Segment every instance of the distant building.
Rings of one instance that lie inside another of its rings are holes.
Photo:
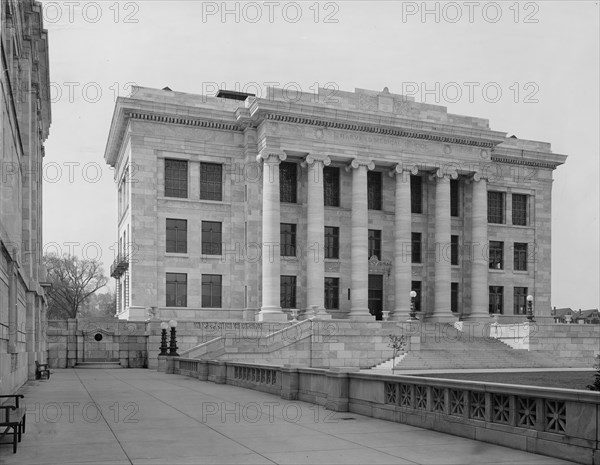
[[[40,2],[29,0],[3,0],[0,4],[1,19],[0,26],[2,71],[0,75],[0,101],[2,112],[0,123],[1,164],[0,205],[0,394],[12,393],[35,374],[35,361],[46,361],[46,304],[42,285],[45,275],[42,266],[42,180],[41,171],[44,152],[43,144],[48,136],[51,119],[49,92],[48,48],[47,33],[43,28],[42,6]]]
[[[379,319],[388,311],[392,320],[406,320],[411,306],[410,290],[417,292],[414,304],[422,317],[431,321],[486,320],[492,312],[518,320],[526,318],[526,296],[533,295],[535,317],[550,319],[551,193],[553,172],[567,157],[552,152],[548,143],[524,140],[491,129],[486,119],[449,114],[445,107],[420,103],[388,91],[374,91],[299,93],[291,96],[282,89],[269,88],[265,98],[224,90],[214,97],[135,87],[131,97],[117,99],[104,158],[115,171],[118,193],[118,236],[120,252],[110,272],[117,282],[119,318],[145,319],[150,311],[162,319],[239,319],[284,320],[291,309],[313,309],[334,318]]]

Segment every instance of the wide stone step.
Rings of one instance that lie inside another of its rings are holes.
[[[94,361],[90,362],[78,362],[74,368],[81,369],[115,369],[122,368],[119,362],[105,362]]]

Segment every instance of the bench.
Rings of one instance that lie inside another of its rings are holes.
[[[25,396],[18,394],[16,395],[0,395],[0,398],[11,398],[15,400],[14,405],[6,405],[13,402],[8,401],[1,405],[0,406],[0,439],[12,432],[13,438],[13,453],[17,453],[17,441],[21,443],[21,436],[25,433],[26,413],[26,408],[19,405],[19,399]]]
[[[44,377],[49,380],[50,376],[50,371],[48,368],[48,364],[41,364],[37,361],[35,361],[36,367],[36,380],[43,379]]]

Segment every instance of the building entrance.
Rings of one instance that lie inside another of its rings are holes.
[[[375,316],[377,320],[382,320],[383,302],[383,275],[379,274],[370,274],[368,282],[368,306],[370,314]]]

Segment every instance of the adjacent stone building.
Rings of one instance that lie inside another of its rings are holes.
[[[43,288],[44,274],[42,266],[42,178],[41,171],[44,152],[43,144],[48,136],[51,119],[49,92],[48,44],[47,33],[43,28],[42,6],[40,2],[29,0],[3,0],[0,5],[1,18],[0,25],[2,71],[0,75],[0,103],[1,107],[0,134],[1,156],[0,209],[0,394],[12,393],[29,378],[35,377],[35,362],[46,360],[46,305]]]
[[[549,143],[524,140],[493,130],[485,119],[449,114],[445,107],[420,103],[402,95],[358,89],[353,92],[298,93],[270,87],[265,98],[223,90],[213,97],[137,87],[129,98],[117,99],[104,159],[114,169],[118,192],[118,225],[119,253],[110,272],[117,282],[119,317],[144,320],[150,314],[162,319],[206,320],[210,319],[285,320],[293,308],[335,318],[407,320],[412,305],[428,321],[487,320],[490,312],[504,315],[500,318],[524,319],[527,295],[533,295],[535,317],[550,317],[551,186],[553,170],[567,158],[551,152]],[[411,304],[411,291],[417,292]]]

